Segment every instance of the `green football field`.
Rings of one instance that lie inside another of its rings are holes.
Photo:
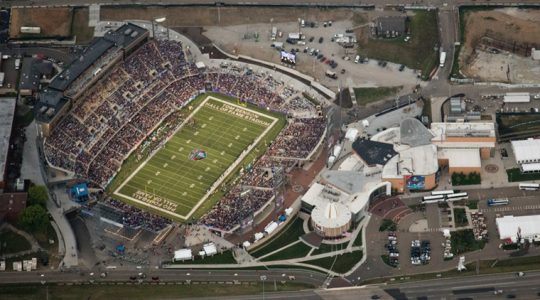
[[[251,145],[255,145],[276,123],[278,119],[258,112],[239,105],[210,96],[201,102],[186,119],[181,127],[165,144],[162,148],[144,162],[117,188],[114,194],[124,199],[135,202],[174,217],[186,220],[199,207],[228,174],[234,168],[234,164],[242,160],[249,152]]]

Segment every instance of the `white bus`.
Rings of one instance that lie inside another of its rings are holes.
[[[540,189],[540,184],[530,183],[520,183],[519,185],[519,189],[522,190],[529,190],[536,191]]]
[[[494,206],[507,205],[509,204],[509,200],[506,198],[504,199],[488,199],[487,203],[489,207],[490,206]]]
[[[422,200],[422,204],[436,203],[443,202],[445,201],[444,196],[445,195],[432,195],[430,196],[424,196]]]
[[[444,190],[440,191],[433,191],[432,190],[431,195],[445,195],[452,194],[455,192],[452,190]]]
[[[449,201],[467,200],[468,198],[468,193],[464,192],[460,193],[457,193],[446,195],[446,200]]]

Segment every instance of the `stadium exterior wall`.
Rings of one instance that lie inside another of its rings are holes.
[[[396,190],[399,192],[404,192],[406,188],[406,177],[404,176],[400,178],[382,178],[382,181],[387,181],[391,183],[391,188]],[[430,190],[436,187],[437,185],[436,178],[435,174],[432,174],[424,176],[425,181],[424,183],[425,185],[424,190]]]
[[[482,160],[486,160],[492,157],[492,149],[490,148],[480,148],[480,156]]]

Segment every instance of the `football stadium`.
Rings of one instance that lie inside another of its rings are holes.
[[[222,182],[276,124],[278,119],[227,101],[218,99],[214,96],[208,96],[193,111],[180,127],[162,147],[139,166],[135,172],[113,193],[117,196],[143,205],[147,205],[164,213],[186,220]]]
[[[172,220],[194,222],[225,233],[235,231],[243,224],[251,224],[263,212],[280,209],[283,202],[282,180],[296,168],[301,168],[313,162],[321,153],[327,132],[327,121],[322,115],[320,103],[325,102],[310,84],[268,68],[237,61],[201,57],[205,62],[196,61],[191,49],[184,45],[185,40],[151,39],[148,30],[131,23],[127,23],[97,39],[41,92],[35,111],[43,142],[43,153],[48,169],[54,171],[56,182],[73,180],[86,181],[90,189],[104,192],[97,203],[85,208],[118,227],[143,229],[158,233],[170,225]]]

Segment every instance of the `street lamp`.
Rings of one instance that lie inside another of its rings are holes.
[[[265,275],[261,275],[260,278],[261,282],[262,280],[263,290],[263,300],[265,299],[265,288],[264,283],[267,279],[267,276]]]

